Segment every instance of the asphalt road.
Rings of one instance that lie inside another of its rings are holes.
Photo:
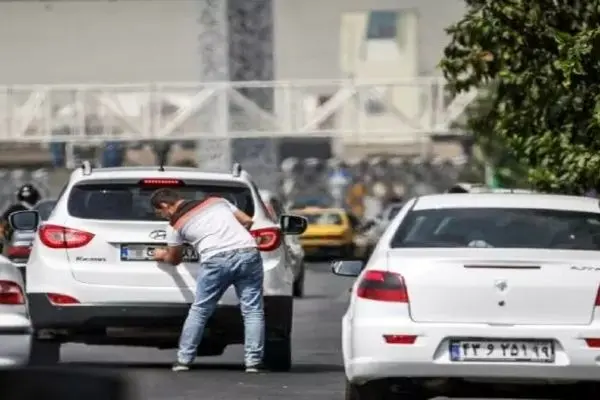
[[[306,298],[295,301],[294,334],[294,367],[291,373],[272,373],[261,375],[248,375],[243,372],[241,346],[231,346],[223,356],[201,358],[197,362],[193,371],[175,374],[169,370],[175,352],[123,347],[94,347],[75,345],[65,346],[62,353],[63,363],[78,368],[87,368],[117,370],[128,376],[134,384],[141,400],[177,400],[181,399],[224,400],[269,400],[273,399],[306,400],[330,400],[343,399],[344,380],[340,344],[340,320],[345,308],[352,279],[336,277],[331,274],[327,264],[314,264],[309,267],[306,278]]]

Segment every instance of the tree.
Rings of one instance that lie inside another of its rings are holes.
[[[495,121],[489,117],[497,98],[497,82],[491,82],[480,89],[477,97],[466,109],[462,116],[451,127],[469,133],[472,145],[469,164],[459,179],[461,181],[480,182],[486,179],[486,169],[489,165],[493,168],[496,180],[500,187],[527,187],[526,172],[520,163],[508,149],[505,139],[499,135],[493,135]]]
[[[579,193],[586,188],[600,187],[600,12],[597,3],[574,0],[466,0],[468,10],[464,18],[447,29],[452,41],[445,49],[441,66],[453,94],[492,83],[498,86],[487,117],[489,133],[498,137],[527,171],[527,176],[532,185],[541,190]]]

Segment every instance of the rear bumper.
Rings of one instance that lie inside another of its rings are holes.
[[[48,336],[62,342],[82,342],[92,344],[118,344],[163,347],[173,347],[176,343],[180,331],[189,309],[190,305],[185,303],[108,303],[65,306],[56,306],[50,303],[45,294],[31,292],[28,296],[30,314],[35,331],[39,334]],[[224,305],[218,307],[208,324],[206,334],[225,345],[243,343],[243,325],[239,306]],[[265,313],[267,336],[287,337],[291,331],[293,300],[292,296],[265,296]]]
[[[0,368],[5,367],[9,367],[25,365],[29,358],[30,344],[32,331],[30,322],[24,315],[16,314],[3,313],[0,322]]]
[[[359,383],[370,380],[407,377],[422,378],[468,378],[488,380],[502,380],[507,379],[522,380],[559,381],[600,380],[600,348],[591,348],[586,345],[585,338],[600,338],[600,325],[578,326],[492,326],[484,324],[421,324],[389,318],[363,318],[350,320],[344,316],[343,323],[343,349],[346,374],[350,381]],[[536,339],[549,339],[555,342],[555,362],[551,364],[516,362],[455,362],[450,359],[449,343],[451,339],[497,339],[501,340]],[[418,336],[414,344],[387,344],[383,338],[384,334]]]
[[[0,368],[26,365],[28,361],[29,357],[31,335],[30,332],[0,332]]]

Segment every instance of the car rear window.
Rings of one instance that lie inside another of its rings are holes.
[[[150,195],[160,187],[153,186],[149,187],[140,185],[136,182],[118,183],[102,183],[92,181],[80,183],[73,187],[70,193],[67,206],[69,214],[74,217],[84,219],[117,220],[153,221],[161,219],[154,212],[150,204]],[[173,188],[187,200],[199,200],[208,196],[218,196],[226,199],[250,216],[254,216],[254,207],[251,190],[246,184],[234,182],[218,183],[186,182],[185,186],[179,186]]]
[[[315,212],[307,213],[303,213],[301,212],[297,214],[306,218],[308,224],[317,225],[342,225],[343,221],[341,215],[338,213],[333,212],[313,213]]]
[[[38,211],[40,218],[42,221],[46,221],[49,217],[54,208],[56,201],[44,201],[39,203],[33,208]]]
[[[458,208],[454,209],[442,209],[418,210],[410,212],[401,223],[391,242],[391,248],[456,247],[521,248],[586,250],[593,251],[600,251],[600,213],[579,212],[562,210],[490,208]]]

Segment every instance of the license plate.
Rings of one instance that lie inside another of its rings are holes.
[[[131,244],[121,245],[121,261],[153,261],[154,257],[154,251],[158,248],[165,247],[160,245],[147,245]],[[183,262],[199,262],[199,256],[192,247],[186,246],[184,248]]]
[[[534,340],[508,340],[504,341],[492,340],[456,340],[450,342],[450,357],[452,361],[458,361],[463,362],[467,361],[490,362],[521,362],[544,363],[553,363],[555,359],[554,341]]]

